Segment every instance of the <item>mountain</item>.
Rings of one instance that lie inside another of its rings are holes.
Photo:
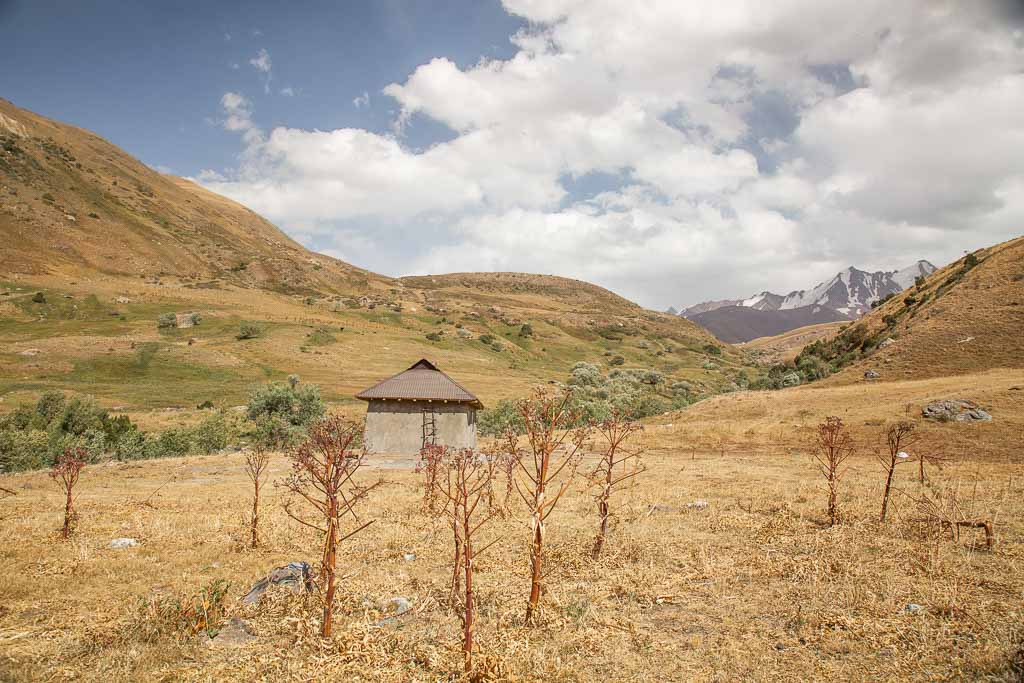
[[[693,316],[691,320],[709,330],[720,340],[730,343],[740,343],[763,337],[776,335],[805,326],[838,321],[847,319],[844,315],[833,309],[823,306],[813,305],[793,309],[777,310],[761,310],[756,308],[740,306],[726,306]]]
[[[830,279],[808,290],[797,290],[783,296],[766,290],[747,299],[708,301],[684,309],[681,315],[701,324],[723,341],[744,342],[763,336],[773,336],[802,326],[846,319],[856,319],[871,309],[873,303],[899,292],[914,284],[917,277],[926,276],[935,271],[935,267],[927,261],[921,260],[901,270],[868,272],[850,266]]]
[[[91,132],[43,117],[0,99],[0,412],[53,388],[91,394],[105,404],[138,411],[140,419],[174,420],[177,412],[153,413],[154,408],[189,409],[210,399],[219,406],[240,404],[255,384],[296,374],[320,386],[326,399],[355,410],[352,394],[426,356],[488,403],[525,394],[532,386],[565,379],[576,361],[657,370],[665,377],[664,387],[685,379],[701,394],[721,391],[750,360],[736,349],[716,344],[710,333],[685,318],[647,310],[597,285],[554,276],[517,273],[467,273],[401,278],[383,276],[304,248],[255,212],[186,180],[157,172]],[[166,313],[199,312],[201,323],[188,329],[158,328],[156,320]],[[237,339],[241,323],[255,323],[264,333],[247,341]],[[713,370],[707,362],[710,347],[718,346]]]

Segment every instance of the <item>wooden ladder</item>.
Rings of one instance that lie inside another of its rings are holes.
[[[436,416],[433,407],[422,411],[423,420],[422,425],[422,447],[436,444]]]

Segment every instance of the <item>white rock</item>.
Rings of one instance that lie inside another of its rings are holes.
[[[137,540],[133,538],[125,538],[117,538],[112,540],[109,545],[109,548],[116,549],[120,549],[134,547],[138,546],[139,544]]]

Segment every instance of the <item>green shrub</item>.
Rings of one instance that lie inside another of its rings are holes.
[[[709,343],[703,347],[704,351],[709,354],[715,356],[722,356],[722,348],[714,344]]]
[[[43,430],[30,429],[32,430],[6,430],[0,431],[0,472],[15,472],[43,468],[53,463],[49,451],[49,435]]]
[[[307,335],[306,340],[308,344],[319,346],[323,346],[335,343],[337,339],[328,327],[318,327],[317,329]]]
[[[517,433],[524,433],[524,424],[515,402],[507,400],[501,400],[494,407],[479,412],[477,416],[477,428],[480,434],[486,436],[499,436],[503,434],[510,428]]]
[[[177,318],[175,313],[162,313],[157,320],[157,325],[158,329],[167,329],[176,328],[177,324]]]
[[[441,341],[442,337],[441,333],[435,332],[430,332],[425,335],[426,339],[431,340],[429,341],[437,342]]]
[[[263,336],[264,330],[261,325],[251,322],[242,322],[239,329],[238,340],[246,340],[255,339]]]
[[[484,344],[489,345],[493,343],[494,339],[492,335],[486,333],[479,336],[478,340]]]
[[[247,418],[255,423],[257,441],[265,445],[280,446],[288,443],[296,433],[301,434],[306,426],[324,415],[325,407],[317,385],[300,385],[296,375],[293,380],[286,383],[272,382],[255,390],[250,396],[246,414]]]
[[[204,420],[190,430],[190,435],[194,452],[201,454],[211,454],[227,447],[229,439],[229,429],[223,414],[216,414]]]
[[[520,326],[519,335],[521,337],[531,337],[534,335],[534,331],[532,327],[529,323],[525,323]]]
[[[622,366],[625,362],[624,357],[620,355],[616,355],[609,359],[609,365],[614,366]]]
[[[46,298],[44,292],[36,292],[32,298],[32,303],[42,304],[46,304]]]

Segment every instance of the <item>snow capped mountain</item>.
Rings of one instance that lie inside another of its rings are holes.
[[[696,320],[714,333],[717,319],[729,319],[733,335],[740,320],[750,329],[773,328],[781,325],[790,329],[801,326],[798,322],[803,319],[819,323],[829,316],[833,319],[856,319],[870,309],[873,303],[889,295],[897,293],[913,285],[917,277],[929,275],[937,269],[928,261],[921,260],[901,270],[866,272],[852,266],[838,273],[832,278],[808,290],[796,290],[784,296],[766,291],[745,299],[708,301],[684,309],[679,315]],[[776,320],[764,316],[754,317],[742,315],[742,308],[766,312],[799,311]]]

